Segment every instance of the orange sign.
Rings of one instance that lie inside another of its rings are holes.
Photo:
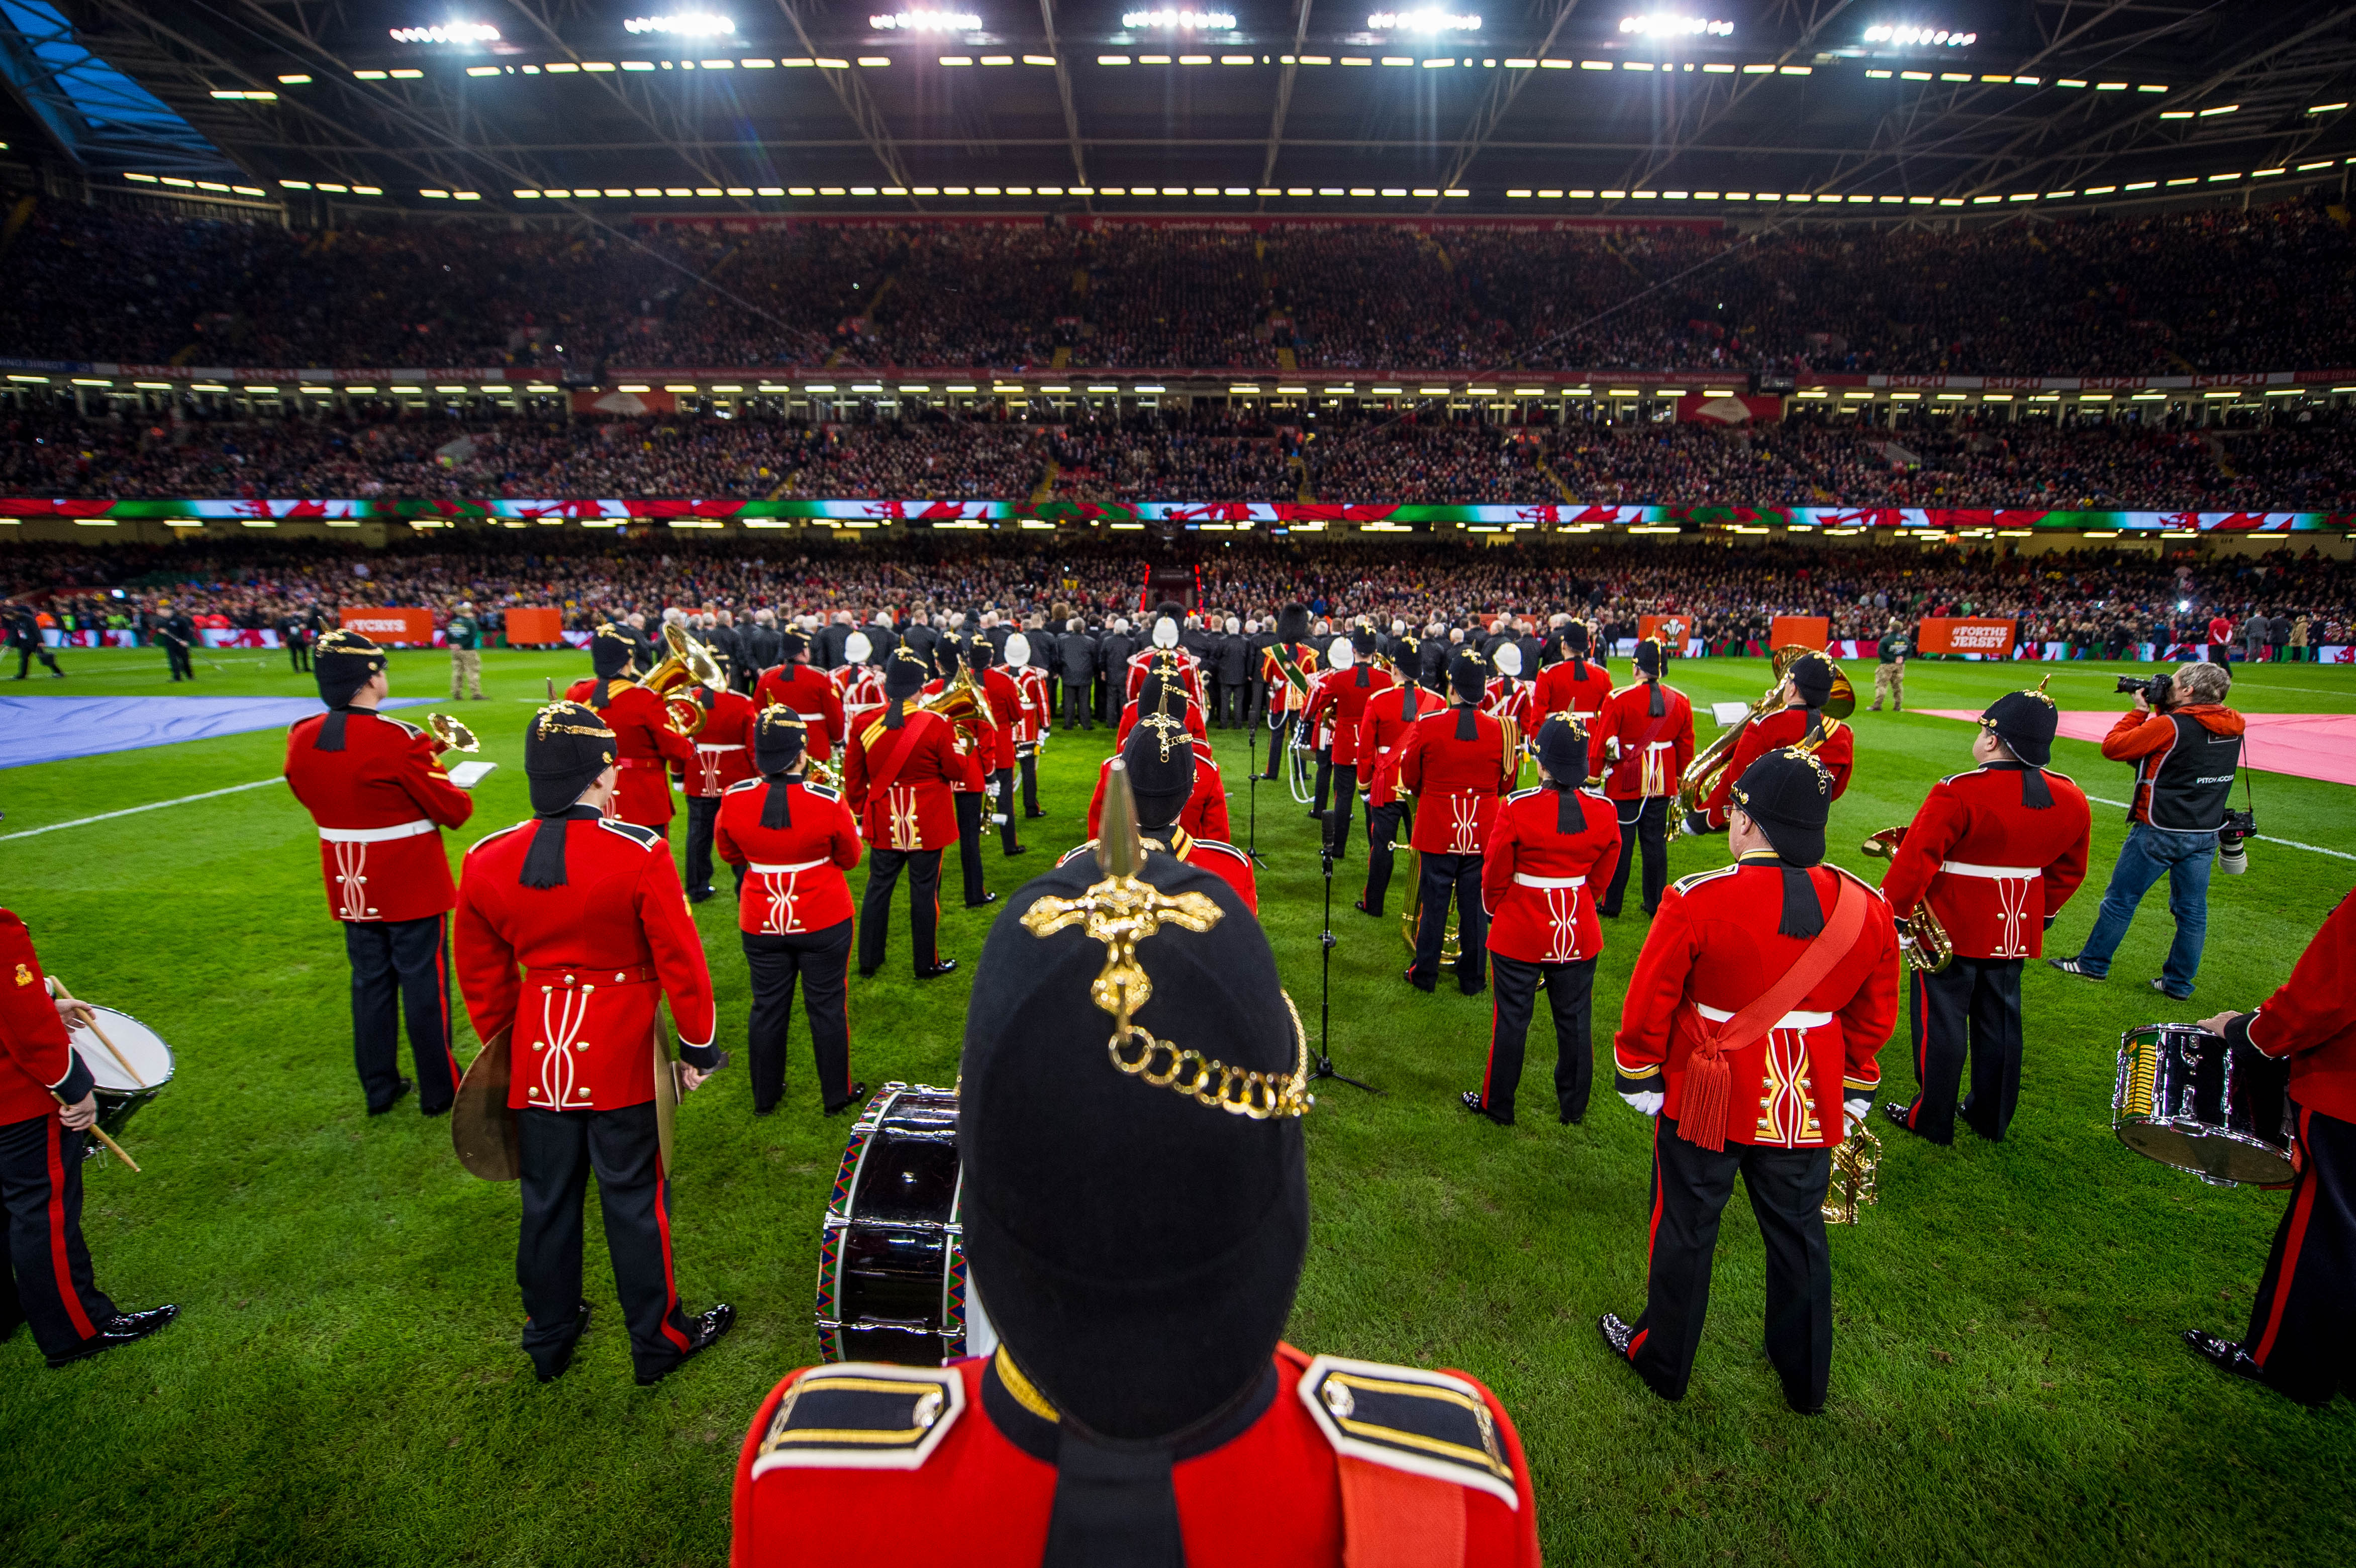
[[[1795,645],[1820,651],[1826,649],[1829,640],[1830,623],[1827,617],[1775,617],[1772,623],[1769,641],[1772,649]]]
[[[1693,617],[1673,613],[1663,615],[1643,615],[1638,618],[1638,639],[1656,639],[1671,655],[1682,655],[1695,633]]]
[[[433,646],[434,635],[434,615],[430,610],[420,607],[345,607],[339,611],[339,623],[343,629],[354,630],[382,645]]]
[[[562,642],[562,611],[553,607],[511,607],[504,613],[507,640],[510,647],[553,646]]]
[[[2007,619],[1946,618],[1922,619],[1918,635],[1918,650],[1924,654],[1979,654],[1987,658],[2001,659],[2011,655],[2015,642],[2016,622]]]

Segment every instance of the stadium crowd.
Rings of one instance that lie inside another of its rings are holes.
[[[1524,369],[2107,374],[2356,366],[2356,242],[2323,198],[2253,208],[2144,217],[2028,218],[1972,229],[1786,228],[1746,235],[1708,221],[1564,229],[1472,220],[1424,228],[1317,221],[1174,224],[1034,218],[954,224],[795,222],[740,231],[654,220],[583,230],[509,231],[464,223],[305,231],[41,201],[11,230],[11,290],[0,302],[0,353],[35,360],[284,367],[1016,367],[1028,365],[1307,371]]]

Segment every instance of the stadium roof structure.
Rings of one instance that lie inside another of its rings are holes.
[[[192,137],[276,197],[480,212],[866,213],[881,217],[1075,210],[1236,217],[1312,212],[1701,219],[1800,214],[1905,218],[2190,199],[2343,179],[2356,151],[2356,5],[2297,0],[1749,0],[1745,3],[1541,0],[1497,9],[1378,11],[1337,0],[1186,0],[1174,9],[1137,0],[933,0],[907,11],[804,0],[52,0],[80,44],[169,110]],[[94,176],[182,174],[166,142],[79,137],[41,115],[59,156]]]

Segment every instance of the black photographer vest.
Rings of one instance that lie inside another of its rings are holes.
[[[2213,733],[2190,715],[2167,714],[2176,730],[2176,741],[2155,759],[2147,759],[2141,785],[2148,789],[2147,815],[2153,827],[2179,832],[2211,832],[2222,824],[2244,736]]]

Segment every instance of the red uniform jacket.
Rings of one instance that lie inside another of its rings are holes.
[[[1280,714],[1296,713],[1305,707],[1315,683],[1320,655],[1315,649],[1305,643],[1279,643],[1270,646],[1263,654],[1261,674],[1269,691],[1269,703],[1271,711]],[[1297,682],[1292,677],[1296,674],[1301,678]]]
[[[1369,808],[1385,808],[1396,800],[1398,768],[1405,740],[1419,716],[1442,711],[1447,704],[1439,695],[1418,684],[1396,689],[1382,701],[1369,702],[1360,721],[1357,743],[1361,782],[1366,786]],[[1413,695],[1412,716],[1405,716],[1410,712],[1401,690]]]
[[[2048,769],[2045,774],[2053,805],[2035,811],[2021,804],[2021,774],[2018,765],[1992,765],[1940,780],[1909,825],[1880,890],[1895,914],[1903,917],[1925,898],[1952,940],[1956,955],[1973,959],[2005,960],[2040,957],[2044,924],[2073,895],[2086,874],[2091,828],[2089,805],[2075,782]]]
[[[1022,684],[1013,672],[994,664],[982,671],[980,683],[998,729],[993,755],[995,769],[1012,768],[1016,763],[1016,746],[1023,741],[1031,718],[1029,704]]]
[[[1536,703],[1541,714],[1547,716],[1566,712],[1586,714],[1601,711],[1612,688],[1610,675],[1600,660],[1588,657],[1583,672],[1576,671],[1574,662],[1567,658],[1542,670],[1537,679]]]
[[[1673,795],[1696,750],[1692,704],[1686,695],[1665,684],[1659,687],[1665,711],[1659,719],[1649,715],[1651,686],[1643,682],[1613,692],[1589,726],[1589,772],[1603,777],[1603,794],[1615,800]],[[1617,739],[1617,762],[1611,760],[1610,740]]]
[[[1307,706],[1308,722],[1323,726],[1331,725],[1333,767],[1357,767],[1360,726],[1367,707],[1385,691],[1395,691],[1398,682],[1389,671],[1364,663],[1346,670],[1329,670],[1318,679]]]
[[[1190,698],[1185,703],[1183,717],[1186,729],[1193,737],[1207,741],[1207,730],[1201,704]],[[1138,703],[1131,700],[1123,709],[1117,726],[1114,746],[1116,753],[1123,746],[1140,717]]]
[[[1529,681],[1515,680],[1509,683],[1503,676],[1490,680],[1486,686],[1482,710],[1503,721],[1510,720],[1515,724],[1526,740],[1532,737],[1541,716],[1534,708],[1535,685]]]
[[[63,1103],[78,1103],[92,1088],[92,1078],[71,1044],[69,1031],[57,1013],[27,929],[15,913],[0,908],[0,1126],[53,1115]]]
[[[1248,854],[1230,843],[1194,836],[1181,824],[1167,834],[1147,834],[1142,841],[1151,848],[1164,851],[1182,862],[1210,872],[1227,882],[1256,917],[1258,910],[1256,877]],[[1060,857],[1058,867],[1096,852],[1098,839],[1093,838]]]
[[[878,848],[898,851],[937,850],[958,842],[958,827],[952,789],[963,777],[964,762],[958,755],[950,724],[938,714],[920,710],[908,699],[904,726],[896,731],[886,727],[880,715],[853,736],[846,757],[843,779],[845,802],[858,814],[866,842]]]
[[[880,713],[885,703],[880,672],[871,664],[845,665],[830,673],[829,678],[838,695],[844,717],[844,746],[847,751],[850,737]]]
[[[1209,1568],[1340,1568],[1351,1545],[1355,1561],[1370,1561],[1370,1539],[1401,1530],[1462,1545],[1447,1561],[1475,1568],[1537,1568],[1539,1560],[1532,1486],[1517,1433],[1494,1395],[1469,1376],[1333,1361],[1279,1346],[1275,1395],[1265,1413],[1229,1442],[1173,1466],[1173,1479],[1186,1562]],[[734,1493],[732,1568],[1036,1568],[1044,1554],[1057,1478],[1055,1466],[997,1425],[1004,1396],[991,1362],[977,1357],[939,1369],[847,1364],[796,1371],[764,1401],[740,1454]],[[1413,1436],[1373,1424],[1377,1400],[1357,1399],[1353,1440],[1331,1423],[1328,1402],[1352,1411],[1334,1390],[1314,1405],[1301,1395],[1337,1376],[1387,1390],[1420,1389],[1479,1420],[1481,1450],[1433,1444],[1443,1458],[1416,1458]],[[793,1438],[842,1395],[799,1414],[785,1402],[798,1388],[822,1388],[829,1379],[916,1380],[907,1396],[872,1392],[877,1426],[905,1420],[913,1395],[937,1412],[905,1436],[814,1432],[807,1446]],[[885,1520],[924,1528],[878,1528]]]
[[[689,797],[713,798],[755,774],[751,746],[757,712],[752,700],[733,690],[717,693],[699,689],[695,698],[707,709],[704,724],[693,740],[696,759],[685,769],[683,780]]]
[[[1705,1032],[1752,1003],[1795,963],[1813,940],[1783,936],[1777,929],[1783,908],[1782,868],[1772,855],[1683,878],[1669,889],[1653,922],[1629,983],[1613,1050],[1619,1077],[1665,1088],[1665,1116],[1681,1117],[1688,1058]],[[1879,894],[1847,873],[1821,865],[1809,873],[1828,918],[1843,878],[1864,889],[1874,903],[1849,952],[1769,1032],[1727,1058],[1732,1077],[1724,1135],[1728,1143],[1794,1147],[1830,1146],[1843,1140],[1845,1090],[1861,1093],[1879,1085],[1878,1054],[1897,1018],[1899,952],[1894,925]]]
[[[1502,804],[1492,823],[1482,871],[1483,902],[1490,920],[1486,944],[1492,952],[1529,963],[1566,963],[1595,958],[1603,944],[1591,880],[1608,879],[1616,862],[1621,837],[1615,811],[1603,797],[1573,788],[1582,826],[1568,835],[1558,831],[1559,792],[1541,787],[1515,792]]]
[[[1195,742],[1196,762],[1193,791],[1180,816],[1179,825],[1197,839],[1226,842],[1231,830],[1227,803],[1222,778],[1206,739]],[[1088,810],[1087,827],[1092,838],[1098,831],[1112,757],[1100,764],[1098,781]]]
[[[1205,701],[1199,663],[1192,653],[1182,648],[1169,650],[1149,648],[1131,656],[1129,660],[1125,690],[1126,699],[1132,702],[1137,698],[1147,674],[1160,655],[1168,652],[1175,655],[1181,681],[1189,696],[1200,703]]]
[[[1460,710],[1451,708],[1420,718],[1401,748],[1398,768],[1398,784],[1414,797],[1416,808],[1410,843],[1419,854],[1475,854],[1482,853],[1500,799],[1506,793],[1518,768],[1519,756],[1507,757],[1500,722],[1486,714],[1475,714],[1475,736],[1467,741],[1455,738]]]
[[[1806,709],[1795,705],[1771,712],[1749,721],[1738,739],[1730,760],[1705,804],[1710,827],[1727,827],[1732,788],[1751,763],[1769,751],[1799,744],[1808,731]],[[1852,768],[1854,738],[1846,725],[1826,717],[1823,722],[1827,736],[1814,754],[1833,778],[1832,800],[1837,800],[1846,790]]]
[[[619,783],[611,814],[619,820],[665,831],[674,812],[668,776],[671,767],[686,768],[694,761],[693,743],[669,726],[665,702],[652,691],[633,682],[612,682],[606,707],[598,711],[602,719],[616,734]],[[576,682],[566,693],[568,700],[589,704],[599,682],[592,680]]]
[[[825,672],[808,663],[798,662],[792,665],[773,667],[761,674],[753,697],[756,709],[779,704],[798,714],[807,729],[806,748],[813,760],[830,760],[836,747],[846,742],[846,719],[841,696]]]
[[[284,778],[318,828],[323,879],[332,916],[343,921],[401,921],[442,916],[452,908],[456,897],[440,829],[461,827],[472,814],[474,800],[434,765],[439,745],[423,729],[358,708],[347,715],[345,751],[321,752],[314,745],[326,714],[298,721],[290,731]]]
[[[716,1028],[712,988],[701,940],[663,836],[635,823],[583,816],[566,822],[566,883],[551,888],[525,887],[519,880],[539,822],[528,821],[481,840],[464,862],[455,932],[455,967],[471,1021],[482,1039],[512,1026],[510,1107],[571,1111],[610,1111],[649,1102],[655,1095],[651,1047],[659,999],[667,997],[681,1044],[696,1050],[711,1046]]]
[[[1001,735],[985,698],[969,717],[948,720],[959,765],[952,787],[958,792],[980,793],[989,790],[989,775],[1002,766],[1011,766],[1011,746],[1008,749],[1009,761],[1003,764],[998,760]],[[948,690],[946,682],[937,678],[922,688],[922,696],[927,700],[941,697]]]
[[[2342,897],[2301,955],[2286,983],[2253,1013],[2240,1015],[2227,1028],[2227,1037],[2246,1042],[2269,1056],[2289,1058],[2289,1094],[2301,1109],[2356,1123],[2356,899]]]
[[[1048,677],[1038,668],[1027,666],[1011,672],[1023,696],[1023,712],[1014,737],[1018,749],[1034,747],[1051,724],[1053,715],[1050,704]]]
[[[852,900],[843,874],[859,864],[862,851],[855,820],[832,789],[797,781],[776,786],[757,779],[734,786],[723,800],[714,827],[714,847],[724,862],[748,871],[739,895],[739,927],[747,933],[787,934],[821,931],[853,918]],[[769,789],[787,789],[792,823],[785,829],[766,829],[759,822]]]
[[[2100,745],[2103,756],[2109,760],[2133,762],[2137,769],[2131,798],[2130,821],[2148,823],[2153,782],[2181,738],[2173,716],[2179,714],[2216,736],[2240,736],[2245,733],[2245,721],[2239,713],[2219,704],[2197,703],[2160,712],[2137,713],[2132,710],[2122,715]]]

